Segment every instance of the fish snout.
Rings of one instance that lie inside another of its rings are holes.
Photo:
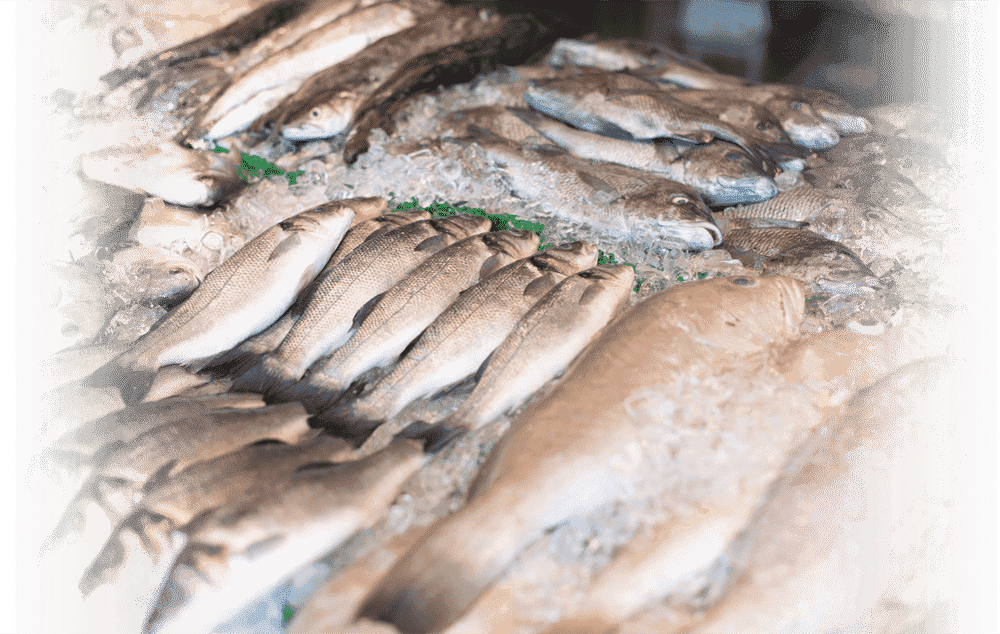
[[[770,178],[762,175],[756,175],[736,177],[721,175],[716,180],[716,186],[713,190],[712,203],[718,205],[729,205],[762,202],[770,199],[777,195],[779,191],[777,184]]]
[[[796,144],[811,149],[824,149],[832,147],[838,143],[840,138],[838,133],[830,126],[818,120],[808,123],[787,120],[782,124],[790,138]]]

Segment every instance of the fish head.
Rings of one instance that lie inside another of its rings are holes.
[[[835,129],[826,123],[807,101],[792,97],[779,96],[769,99],[764,106],[780,121],[782,127],[793,143],[811,149],[824,149],[836,145],[839,141],[839,135]]]
[[[341,133],[349,127],[352,121],[354,112],[360,101],[360,96],[350,91],[341,91],[332,98],[307,108],[288,122],[283,128],[282,133],[285,138],[292,140],[307,140],[331,137]]]
[[[635,280],[635,270],[630,266],[622,264],[603,264],[577,273],[575,277],[585,281],[589,288],[580,296],[580,303],[584,304],[602,296],[614,298],[615,303],[611,315],[617,314],[626,302],[634,286]]]
[[[202,278],[201,270],[193,263],[173,252],[165,249],[148,247],[131,247],[116,252],[107,264],[109,283],[122,285],[127,294],[143,301],[174,302],[182,300],[188,296],[200,285]]]
[[[802,95],[812,104],[814,110],[837,130],[844,133],[864,134],[872,130],[872,124],[864,117],[856,114],[848,102],[838,95],[827,90],[812,88],[801,88]]]
[[[337,201],[332,201],[291,217],[278,224],[287,233],[307,232],[327,236],[336,236],[337,244],[351,225],[355,215],[354,207]]]
[[[532,231],[525,229],[509,229],[507,230],[485,233],[482,237],[486,245],[496,254],[486,262],[495,266],[501,260],[507,260],[505,264],[531,255],[536,252],[541,238]],[[496,257],[496,262],[490,262]]]
[[[643,212],[658,225],[671,228],[667,233],[672,233],[683,239],[694,248],[710,248],[722,242],[722,232],[715,223],[712,213],[695,190],[682,184],[665,181],[669,186],[656,192],[651,198],[638,195],[629,197],[626,202],[637,210],[641,207]]]
[[[717,141],[710,144],[694,146],[686,153],[684,165],[685,172],[696,183],[708,202],[714,205],[723,205],[765,201],[778,194],[778,188],[774,181],[762,172],[758,161],[738,145]]]
[[[687,291],[696,302],[710,302],[712,306],[709,319],[718,320],[714,325],[703,324],[709,329],[727,333],[727,337],[736,337],[755,349],[765,342],[797,337],[805,315],[805,293],[803,283],[795,278],[778,275],[757,276],[748,272],[737,276],[716,278],[691,282]],[[685,285],[678,285],[676,289],[681,290]]]
[[[575,241],[560,244],[534,256],[533,261],[540,270],[553,270],[568,275],[580,270],[595,266],[600,252],[595,245],[585,241]]]
[[[435,229],[455,242],[490,230],[491,222],[487,217],[468,214],[457,214],[457,215],[434,219],[430,221]]]

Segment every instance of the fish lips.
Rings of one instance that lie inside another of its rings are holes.
[[[309,121],[304,117],[297,118],[284,127],[281,132],[284,138],[295,141],[304,141],[332,137],[348,129],[352,121],[352,114],[344,110],[320,123]]]
[[[764,176],[754,175],[756,176],[739,177],[719,176],[704,187],[702,193],[707,203],[714,206],[731,205],[766,201],[778,194],[779,189],[773,180]]]

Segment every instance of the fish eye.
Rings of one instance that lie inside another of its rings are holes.
[[[314,118],[318,118],[320,116],[320,112],[319,108],[316,108],[311,111],[310,116]]]
[[[747,287],[755,285],[755,281],[749,278],[743,277],[738,277],[733,279],[733,283],[737,285]]]
[[[168,275],[179,275],[183,273],[184,273],[184,269],[181,267],[174,267],[168,270]]]
[[[572,250],[573,248],[573,244],[571,243],[564,243],[566,244],[561,244],[556,248],[563,250]]]
[[[679,196],[674,196],[671,200],[672,203],[680,205],[687,204],[691,202],[690,198],[682,195],[677,195]]]
[[[770,131],[774,128],[771,123],[767,121],[760,121],[757,125],[758,130],[765,132]]]

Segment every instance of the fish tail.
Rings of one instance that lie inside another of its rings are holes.
[[[293,368],[269,355],[265,355],[259,362],[253,365],[235,380],[230,390],[232,392],[249,392],[262,394],[266,396],[277,396],[301,378]]]
[[[325,375],[318,373],[313,373],[304,378],[288,386],[274,396],[286,402],[300,402],[309,414],[319,414],[337,408],[341,396],[348,387]]]
[[[321,410],[319,414],[312,417],[309,422],[312,427],[320,427],[336,436],[349,439],[359,446],[380,426],[385,422],[385,418],[371,418],[355,415],[348,406]]]
[[[174,525],[169,519],[142,509],[131,514],[117,526],[101,551],[83,574],[78,587],[85,598],[101,585],[115,583],[126,561],[127,550],[124,538],[130,533],[141,546],[144,552],[150,556],[154,565],[159,563],[165,544],[170,541],[168,536]]]
[[[132,406],[140,403],[152,385],[156,373],[155,369],[134,366],[126,370],[119,357],[102,366],[83,381],[84,386],[96,388],[103,388],[114,387],[118,389],[126,405]]]
[[[424,451],[428,454],[433,454],[437,453],[456,439],[466,434],[469,430],[464,426],[452,424],[449,419],[435,424],[430,424],[423,421],[417,421],[409,425],[397,434],[400,438],[423,439],[425,443]]]

